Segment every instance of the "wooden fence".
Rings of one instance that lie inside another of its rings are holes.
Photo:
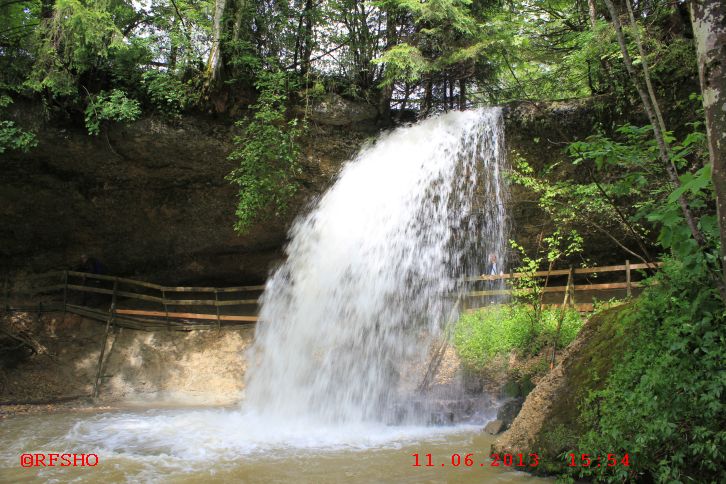
[[[642,282],[633,279],[633,271],[654,270],[662,266],[661,262],[631,264],[627,259],[623,265],[581,268],[560,269],[547,271],[538,271],[534,273],[514,273],[495,275],[485,275],[466,278],[465,281],[474,283],[484,281],[491,283],[501,283],[527,277],[545,278],[544,286],[540,289],[544,294],[551,293],[562,293],[570,295],[565,300],[567,304],[571,304],[579,310],[585,312],[593,310],[593,303],[576,303],[576,292],[583,292],[624,290],[627,297],[631,296],[634,288],[639,288],[643,286]],[[576,279],[578,275],[596,276],[609,273],[624,272],[624,281],[603,283],[577,283]],[[500,289],[490,289],[470,291],[464,295],[468,298],[474,298],[493,299],[499,296],[513,295],[514,288]],[[550,278],[558,278],[567,275],[567,285],[548,286]],[[534,289],[515,289],[519,293],[531,293]],[[548,304],[546,306],[560,307],[562,304]],[[475,309],[467,304],[467,309]]]
[[[231,287],[185,287],[167,286],[126,278],[72,271],[61,271],[28,278],[16,282],[15,287],[11,288],[9,281],[5,279],[4,296],[6,310],[55,311],[69,312],[102,321],[113,320],[114,325],[136,329],[153,330],[163,328],[184,330],[220,328],[224,326],[256,323],[257,296],[251,297],[251,293],[258,293],[265,289],[263,285]],[[42,300],[36,304],[21,306],[11,304],[21,299]]]
[[[262,291],[265,286],[213,287],[178,287],[166,286],[125,278],[72,271],[49,273],[16,281],[12,288],[7,277],[4,281],[5,310],[46,311],[63,311],[63,316],[68,312],[105,322],[105,331],[99,355],[92,396],[98,398],[105,355],[111,328],[115,326],[149,331],[158,329],[181,330],[220,329],[224,326],[237,326],[256,322],[257,297],[251,299],[248,294]],[[24,306],[10,305],[15,301],[29,299],[38,303]]]
[[[113,326],[144,330],[170,329],[175,330],[220,329],[224,326],[236,326],[257,322],[256,310],[259,298],[248,296],[263,290],[265,286],[213,287],[171,287],[125,278],[72,271],[61,271],[19,280],[11,287],[9,280],[5,277],[3,290],[5,310],[46,311],[63,311],[64,316],[69,312],[106,323],[93,389],[93,397],[98,398],[105,352],[110,331]],[[643,283],[632,280],[632,270],[656,270],[662,263],[634,264],[626,261],[624,265],[543,271],[532,274],[518,273],[479,276],[464,279],[473,284],[484,282],[499,283],[525,277],[545,278],[543,293],[565,293],[563,305],[571,304],[583,311],[591,311],[593,304],[575,304],[575,292],[580,291],[624,290],[629,297],[633,289],[641,287]],[[625,272],[625,281],[594,284],[576,284],[576,276]],[[459,294],[452,315],[466,298],[490,298],[511,294],[513,289],[497,289],[492,288]],[[419,389],[424,392],[446,348],[442,345],[438,350]],[[567,276],[567,284],[563,286],[548,286],[550,278]],[[29,299],[38,303],[22,306],[10,304],[16,301]],[[454,318],[450,316],[446,331],[450,331]],[[466,302],[463,307],[474,309]],[[89,301],[90,296],[97,300]]]

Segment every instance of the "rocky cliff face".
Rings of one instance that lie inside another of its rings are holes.
[[[333,99],[313,108],[312,127],[304,146],[302,187],[287,217],[263,221],[241,236],[232,231],[236,191],[224,178],[234,165],[227,160],[234,128],[231,122],[189,115],[173,122],[151,117],[127,126],[115,126],[99,137],[89,137],[81,127],[68,122],[45,121],[37,106],[23,106],[15,118],[38,133],[39,146],[28,153],[5,153],[0,160],[0,223],[0,272],[31,273],[77,266],[83,253],[100,258],[109,273],[134,276],[166,284],[236,285],[262,281],[280,256],[291,220],[332,183],[342,164],[356,152],[362,143],[378,134],[374,110]],[[159,331],[150,333],[116,328],[111,336],[104,365],[101,393],[107,399],[169,400],[202,403],[228,403],[240,398],[246,364],[242,352],[253,339],[253,329],[186,333]],[[0,403],[31,401],[85,395],[91,392],[104,331],[98,323],[59,314],[41,316],[9,314],[0,323],[16,333],[21,330],[35,336],[46,352],[29,358],[10,354],[0,364]],[[505,107],[508,153],[525,157],[537,169],[563,159],[562,143],[587,134],[598,116],[587,105],[568,103],[534,106],[525,102]],[[533,196],[513,186],[512,215],[516,239],[526,246],[536,244],[537,236],[547,221],[531,202]],[[590,253],[598,251],[598,238],[592,237]],[[564,169],[558,176],[579,176]]]
[[[518,157],[524,159],[539,175],[547,171],[549,180],[571,180],[586,184],[590,181],[588,173],[581,167],[571,164],[564,150],[570,142],[588,137],[597,123],[606,127],[625,123],[625,119],[615,118],[604,99],[584,99],[572,101],[544,103],[522,102],[508,104],[504,110],[508,156],[511,163]],[[549,235],[555,228],[549,219],[536,205],[537,196],[521,186],[512,185],[509,213],[513,223],[513,238],[529,252],[534,253],[540,234]],[[624,260],[631,257],[621,250],[604,234],[587,225],[576,227],[584,238],[584,255],[600,265],[622,264]],[[577,264],[581,263],[579,259],[559,262],[564,268],[568,263]],[[612,235],[623,240],[624,236],[616,229],[612,229]],[[630,118],[637,118],[639,113],[631,113]]]
[[[79,264],[82,253],[98,258],[109,273],[141,276],[164,282],[212,282],[216,284],[264,281],[270,264],[278,258],[292,217],[311,199],[327,187],[342,163],[352,155],[363,141],[378,131],[370,119],[351,125],[325,124],[324,113],[317,112],[319,122],[314,122],[304,150],[304,174],[301,180],[303,186],[288,217],[262,221],[241,236],[233,231],[236,191],[224,178],[235,164],[227,159],[235,127],[231,122],[188,116],[174,122],[151,117],[125,126],[113,126],[97,137],[88,136],[82,128],[55,121],[39,122],[44,114],[34,106],[22,106],[21,122],[38,133],[39,146],[27,153],[5,153],[2,157],[3,176],[0,180],[0,218],[4,229],[0,234],[0,270],[37,272],[70,268]]]
[[[39,146],[27,153],[3,153],[0,183],[0,271],[33,272],[71,268],[78,264],[83,253],[100,259],[109,273],[142,277],[164,283],[192,283],[237,284],[264,280],[271,266],[279,259],[291,220],[331,183],[343,163],[368,139],[378,134],[374,109],[338,99],[326,99],[312,109],[312,128],[305,142],[302,187],[288,216],[259,222],[245,236],[233,232],[235,189],[224,178],[234,166],[227,158],[234,130],[232,122],[198,116],[185,116],[175,122],[149,116],[130,125],[112,126],[98,137],[88,136],[83,128],[66,121],[46,120],[39,106],[16,104],[16,120],[38,133]],[[586,105],[567,103],[536,106],[524,103],[508,106],[505,111],[509,149],[527,158],[536,167],[562,157],[562,132],[572,137],[588,134],[595,115]],[[520,201],[530,197],[515,191],[513,214],[518,239],[534,240],[542,224],[542,215],[531,205]]]

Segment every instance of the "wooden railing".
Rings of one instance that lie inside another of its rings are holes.
[[[178,330],[219,329],[223,326],[235,326],[257,322],[257,316],[248,314],[227,314],[241,308],[255,306],[252,312],[256,313],[257,298],[249,298],[250,293],[262,291],[265,286],[213,287],[183,287],[165,286],[127,278],[72,271],[63,271],[44,274],[16,281],[12,289],[8,277],[4,281],[5,310],[48,311],[63,311],[64,319],[67,312],[105,322],[105,331],[99,355],[92,396],[96,399],[99,395],[103,364],[111,328],[115,326],[142,330],[173,329]],[[10,304],[21,299],[37,302],[23,307]],[[89,296],[94,298],[110,296],[110,300],[88,301]],[[177,310],[177,308],[193,309],[206,308],[195,312]],[[81,296],[80,304],[73,300]],[[152,304],[151,308],[142,306]],[[103,308],[108,302],[108,309]]]
[[[538,289],[544,293],[571,293],[571,304],[584,311],[592,310],[593,303],[582,303],[574,305],[574,292],[625,290],[627,298],[631,296],[634,288],[639,288],[643,286],[642,282],[633,280],[633,271],[654,270],[662,266],[661,262],[631,264],[627,259],[624,265],[561,269],[546,271],[538,271],[534,273],[514,273],[494,275],[485,275],[466,278],[465,281],[473,283],[484,281],[490,282],[501,281],[505,282],[526,277],[545,278],[544,287]],[[624,281],[603,283],[577,283],[576,276],[581,275],[595,276],[615,272],[624,272]],[[489,289],[469,291],[464,295],[468,298],[487,298],[499,296],[511,295],[515,291],[511,287],[502,289]],[[550,278],[556,278],[568,275],[567,285],[548,286]],[[533,289],[524,288],[515,290],[521,294],[533,291]],[[557,304],[550,304],[550,306],[560,306]]]
[[[261,285],[230,287],[188,287],[166,286],[127,278],[73,271],[60,271],[27,278],[17,282],[12,290],[6,278],[4,290],[5,309],[36,309],[36,305],[21,307],[11,305],[12,300],[45,297],[45,301],[37,303],[37,311],[62,310],[105,321],[111,317],[117,325],[149,330],[161,327],[172,327],[176,329],[207,329],[232,324],[249,324],[257,321],[256,313],[257,297],[250,297],[250,293],[261,292],[265,287]],[[88,299],[109,296],[108,300],[86,304]],[[111,303],[108,311],[98,307],[105,303]]]

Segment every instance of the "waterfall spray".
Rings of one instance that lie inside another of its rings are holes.
[[[506,195],[502,174],[505,165],[503,132],[500,108],[447,113],[385,134],[345,165],[335,183],[321,198],[311,212],[294,222],[285,262],[271,275],[263,295],[255,344],[250,352],[244,409],[278,418],[306,418],[328,423],[378,421],[390,421],[396,409],[415,398],[415,387],[427,369],[429,349],[452,313],[465,276],[482,273],[489,253],[498,255],[500,267],[505,263],[507,228],[505,213]],[[426,416],[412,413],[407,420],[426,420]]]

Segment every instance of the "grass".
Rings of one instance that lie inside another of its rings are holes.
[[[540,318],[535,318],[534,310],[522,304],[513,304],[488,307],[464,314],[459,319],[454,334],[454,344],[460,356],[468,366],[480,369],[498,355],[507,355],[513,351],[522,356],[529,356],[538,354],[546,347],[551,345],[556,336],[558,321],[562,312],[558,309],[549,309],[543,310]],[[576,337],[584,321],[574,309],[566,309],[557,344],[558,348],[564,348]]]

